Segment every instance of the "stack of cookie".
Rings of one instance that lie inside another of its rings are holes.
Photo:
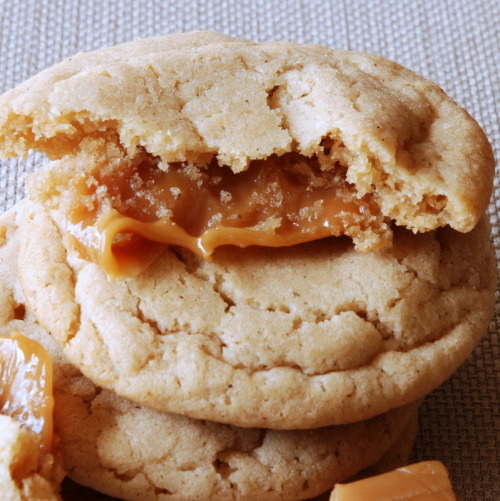
[[[494,305],[495,267],[485,212],[491,191],[494,165],[492,150],[479,125],[434,84],[383,58],[289,43],[252,43],[212,33],[199,32],[147,39],[73,57],[8,92],[0,99],[0,149],[5,156],[25,155],[31,148],[45,153],[51,161],[28,178],[28,198],[2,217],[5,237],[0,262],[5,309],[0,323],[3,333],[15,329],[42,341],[54,360],[55,428],[67,475],[79,483],[122,499],[308,499],[378,462],[390,450],[410,442],[419,400],[449,377],[477,345],[488,325]]]

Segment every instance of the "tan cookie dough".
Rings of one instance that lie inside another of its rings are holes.
[[[416,235],[402,229],[396,230],[393,248],[379,253],[358,253],[346,239],[328,239],[292,248],[219,249],[210,262],[177,248],[167,249],[146,271],[134,278],[111,281],[100,267],[67,251],[56,222],[39,206],[31,204],[21,227],[19,272],[27,303],[38,319],[62,346],[65,356],[97,384],[148,407],[241,426],[283,429],[311,428],[366,419],[418,399],[443,382],[465,360],[484,334],[492,315],[495,298],[495,263],[486,220],[466,235],[447,228]]]
[[[314,496],[332,487],[334,481],[342,481],[375,462],[397,441],[415,419],[418,404],[411,404],[370,420],[349,425],[302,431],[280,431],[241,428],[159,412],[141,406],[97,387],[64,359],[59,347],[39,326],[25,303],[19,287],[14,264],[18,251],[17,220],[24,204],[20,204],[6,216],[0,217],[0,226],[4,228],[6,237],[0,248],[0,287],[4,307],[0,317],[0,334],[15,329],[42,343],[50,353],[54,361],[55,407],[55,422],[67,473],[73,480],[116,497],[129,500],[254,499],[298,500]]]
[[[426,231],[447,224],[460,231],[470,231],[483,214],[491,194],[494,165],[492,149],[479,125],[435,84],[394,63],[376,56],[292,43],[252,43],[209,32],[201,32],[146,39],[75,56],[39,74],[0,98],[0,150],[5,156],[26,155],[30,148],[47,153],[53,159],[63,159],[67,176],[86,176],[90,184],[106,169],[120,169],[141,157],[161,170],[166,170],[180,162],[201,170],[213,159],[240,174],[255,162],[289,155],[341,179],[357,199],[365,196],[376,208],[369,216],[356,218],[343,229],[363,251],[390,246],[390,221],[417,231]],[[50,205],[65,206],[66,182],[43,179],[37,195]],[[102,187],[95,192],[99,202],[115,204]]]
[[[2,501],[61,501],[59,490],[63,475],[60,462],[56,461],[52,454],[41,454],[38,436],[22,426],[10,416],[0,415],[0,491]]]

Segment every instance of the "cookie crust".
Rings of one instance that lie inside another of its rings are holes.
[[[136,278],[110,281],[101,268],[67,251],[56,223],[40,206],[32,204],[22,225],[19,271],[26,300],[38,319],[62,346],[66,356],[97,384],[153,408],[241,426],[286,429],[307,428],[346,423],[375,416],[397,406],[417,400],[444,381],[464,361],[483,336],[493,312],[496,271],[487,220],[466,235],[447,228],[416,236],[402,229],[396,233],[393,249],[376,254],[355,252],[347,240],[331,239],[287,249],[221,249],[210,263],[179,249],[168,249],[151,267]]]

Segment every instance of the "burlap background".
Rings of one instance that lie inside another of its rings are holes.
[[[230,35],[259,40],[289,40],[326,45],[330,47],[371,52],[393,59],[435,81],[472,114],[484,128],[492,143],[498,160],[500,146],[499,113],[500,37],[500,2],[496,0],[269,0],[209,0],[203,1],[158,0],[0,0],[0,93],[44,68],[74,53],[151,35],[209,28]],[[451,471],[453,483],[461,500],[500,500],[499,459],[499,347],[500,315],[498,311],[484,340],[467,363],[445,384],[428,397],[422,410],[420,431],[414,454],[414,460],[433,458],[442,460]],[[24,161],[0,161],[0,210],[8,208],[23,196],[22,173],[33,169],[42,159],[36,156]],[[500,258],[500,188],[497,177],[490,210],[495,248]]]

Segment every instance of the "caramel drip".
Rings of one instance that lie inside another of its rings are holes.
[[[40,446],[43,452],[49,452],[52,446],[53,424],[53,407],[54,403],[52,389],[52,365],[50,357],[46,350],[37,342],[14,331],[12,337],[0,336],[0,413],[11,417],[40,436]]]
[[[177,164],[164,171],[150,161],[99,176],[96,185],[105,188],[104,203],[98,199],[98,192],[80,185],[77,190],[81,194],[91,194],[97,201],[98,208],[92,211],[75,205],[70,215],[67,228],[84,256],[103,266],[110,275],[117,277],[136,274],[147,267],[166,245],[182,246],[207,259],[217,247],[225,245],[244,247],[253,245],[273,247],[289,246],[326,237],[345,234],[346,229],[354,225],[363,225],[368,217],[377,217],[378,208],[368,197],[357,199],[353,190],[337,171],[324,171],[318,163],[298,156],[287,156],[254,162],[246,172],[235,174],[228,168],[213,164],[203,167]]]

